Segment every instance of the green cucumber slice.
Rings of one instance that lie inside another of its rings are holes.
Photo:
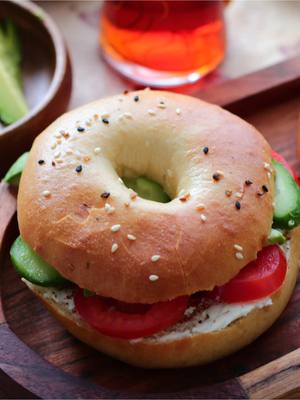
[[[52,267],[47,263],[25,243],[23,239],[19,236],[15,241],[12,246],[10,252],[11,259],[14,266],[18,273],[23,277],[29,281],[33,283],[41,286],[50,287],[57,287],[65,286],[68,281],[64,278]]]
[[[300,190],[294,179],[283,165],[273,159],[272,163],[276,171],[275,188],[275,201],[274,218],[273,227],[277,228],[288,229],[292,229],[300,224]]]
[[[162,186],[156,182],[148,178],[144,177],[139,177],[137,178],[122,178],[125,185],[130,188],[134,190],[139,196],[145,199],[163,203],[168,203],[171,199],[164,190]]]
[[[271,229],[271,231],[268,238],[268,244],[282,244],[286,242],[286,239],[282,231],[277,229]]]
[[[9,169],[3,179],[6,182],[12,185],[18,185],[22,173],[25,166],[25,164],[28,158],[28,152],[26,152],[19,157]]]

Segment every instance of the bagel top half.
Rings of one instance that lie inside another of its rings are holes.
[[[99,100],[63,115],[38,136],[34,143],[20,183],[18,199],[18,221],[22,237],[37,253],[67,278],[78,285],[102,295],[128,302],[151,303],[170,299],[223,284],[233,277],[249,262],[254,259],[266,240],[271,228],[273,212],[274,180],[271,164],[271,149],[259,132],[249,124],[221,108],[187,96],[160,91],[145,90]],[[164,204],[143,199],[126,187],[120,178],[125,176],[146,176],[162,184],[173,201]]]

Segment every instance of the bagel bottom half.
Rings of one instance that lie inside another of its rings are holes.
[[[236,320],[226,327],[220,330],[206,333],[197,333],[182,337],[178,336],[175,340],[164,341],[159,339],[150,341],[146,339],[129,341],[112,338],[102,335],[92,328],[75,313],[66,307],[53,301],[44,294],[51,289],[40,287],[25,281],[28,287],[40,298],[47,308],[65,327],[69,332],[82,341],[100,351],[130,364],[146,368],[166,368],[183,367],[204,364],[233,353],[251,342],[269,328],[279,316],[287,305],[296,283],[298,271],[298,261],[300,253],[300,227],[293,231],[288,254],[288,271],[284,283],[279,291],[272,296],[272,305],[255,309],[245,316]]]

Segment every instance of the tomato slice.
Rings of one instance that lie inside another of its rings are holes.
[[[182,296],[170,301],[156,303],[151,305],[135,304],[129,304],[99,296],[84,297],[82,289],[77,288],[74,293],[74,297],[76,309],[83,319],[89,323],[92,327],[101,333],[108,336],[125,339],[132,339],[151,335],[163,330],[176,323],[182,318],[188,305],[189,296]]]
[[[272,158],[274,159],[283,165],[289,172],[293,177],[298,185],[299,187],[300,185],[300,181],[299,177],[297,173],[287,161],[282,155],[272,150]]]
[[[206,295],[211,298],[213,297],[216,301],[228,303],[244,302],[253,301],[271,295],[281,287],[285,278],[287,269],[287,262],[284,254],[278,245],[273,245],[263,248],[258,254],[257,259],[251,262],[241,270],[239,274],[226,284],[213,290],[211,293]]]

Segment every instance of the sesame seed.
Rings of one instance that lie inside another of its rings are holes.
[[[121,226],[120,224],[116,224],[112,226],[111,229],[112,232],[118,232],[120,230]]]
[[[56,159],[56,163],[60,164],[64,162],[63,161],[62,159]]]
[[[66,154],[70,155],[73,154],[73,150],[71,148],[67,148],[69,149],[66,149]]]
[[[91,159],[91,157],[89,156],[84,156],[83,159],[85,162],[89,162]]]
[[[71,135],[67,132],[63,132],[62,135],[65,139],[69,138],[70,136]]]
[[[128,240],[133,241],[137,240],[136,239],[136,237],[134,235],[130,234],[127,235]]]
[[[75,169],[75,170],[77,173],[81,173],[82,171],[82,165],[78,165]]]
[[[137,102],[139,101],[139,96],[135,95],[137,96],[134,96],[134,101]]]
[[[85,124],[87,127],[91,127],[92,126],[92,122],[90,118],[89,120],[85,122]]]
[[[101,198],[107,199],[110,195],[110,192],[104,192],[101,194]]]
[[[134,118],[133,117],[131,113],[129,112],[124,112],[122,116],[125,118],[130,119]]]
[[[272,169],[270,164],[265,162],[264,163],[264,169],[270,172],[272,172]]]
[[[96,154],[96,155],[100,153],[101,152],[101,148],[100,147],[96,147],[95,149],[94,147],[94,154]]]
[[[113,243],[111,249],[111,253],[115,253],[117,251],[118,247],[119,247],[117,243]]]
[[[223,175],[221,173],[217,172],[213,174],[212,177],[214,181],[219,181],[222,177]]]
[[[135,199],[137,197],[137,193],[131,189],[129,189],[130,193],[130,197],[131,199]]]
[[[55,138],[61,138],[61,133],[56,133],[54,134]]]
[[[42,194],[45,198],[49,198],[51,196],[51,192],[48,190],[44,190],[42,193]]]
[[[272,173],[268,171],[267,174],[268,178],[271,179],[272,177]]]
[[[80,132],[84,132],[85,130],[85,128],[80,126],[78,128],[77,126],[77,131]]]
[[[156,115],[155,111],[152,109],[148,109],[148,114],[153,116]]]
[[[206,145],[203,149],[203,153],[206,154],[208,154],[209,150],[209,149]]]
[[[57,144],[61,144],[62,142],[62,140],[61,139],[57,139],[56,142]]]
[[[238,244],[234,244],[233,248],[234,246],[234,250],[235,249],[239,251],[240,252],[244,251],[243,250],[243,247]]]
[[[41,160],[38,161],[39,166],[40,165],[42,165],[46,162],[45,161],[41,159]]]
[[[203,222],[204,222],[208,219],[207,218],[203,213],[202,215],[201,213],[200,218],[202,221]]]
[[[232,191],[230,190],[226,190],[225,193],[226,196],[229,197],[232,195]]]
[[[203,203],[199,203],[196,207],[196,210],[199,211],[204,210],[205,209],[205,205]]]
[[[236,252],[235,255],[236,258],[240,260],[244,259],[244,255],[240,252]]]
[[[102,122],[105,124],[109,124],[109,120],[106,118],[102,118]]]
[[[161,109],[165,109],[166,107],[166,105],[162,102],[161,102],[156,106]]]
[[[56,142],[55,144],[54,142],[51,146],[51,150],[52,148],[54,150],[57,146]]]
[[[99,119],[99,115],[98,114],[94,114],[94,116],[93,116],[95,121],[97,121]]]
[[[154,274],[153,274],[149,276],[149,280],[152,282],[154,282],[158,280],[159,278],[159,276]]]
[[[235,204],[236,209],[239,210],[241,209],[241,203],[238,201],[236,201]]]
[[[180,108],[176,108],[176,114],[179,115],[181,114],[181,109]]]
[[[125,202],[124,205],[125,207],[129,207],[130,205],[130,203],[129,202]]]
[[[237,198],[242,198],[243,197],[243,193],[237,192],[233,195]]]
[[[160,255],[154,255],[151,257],[151,261],[154,262],[158,261],[160,259]]]
[[[189,192],[185,192],[187,193],[183,193],[185,194],[183,195],[178,199],[183,202],[187,201],[190,197],[191,196]]]
[[[55,151],[54,158],[59,158],[61,154],[60,150],[59,152],[58,150],[56,153]]]
[[[247,179],[245,182],[246,185],[249,186],[253,184],[253,182],[252,181]]]
[[[115,208],[109,204],[107,202],[104,207],[104,209],[107,213],[108,214],[112,214],[115,210]]]

